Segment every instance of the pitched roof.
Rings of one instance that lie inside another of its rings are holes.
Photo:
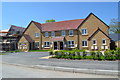
[[[28,42],[34,42],[34,40],[32,40],[32,39],[29,35],[25,34],[23,35]]]
[[[51,41],[63,41],[64,39],[64,37],[55,37],[51,39],[53,40]]]
[[[96,16],[92,13],[90,13],[85,19],[81,19],[69,20],[65,21],[53,22],[43,23],[43,24],[33,21],[30,22],[28,26],[24,32],[25,32],[31,23],[33,22],[38,28],[39,30],[40,28],[41,32],[49,31],[53,31],[66,30],[75,29],[79,28],[83,23],[84,25],[84,22],[88,19],[90,15],[93,15],[98,19],[104,24],[108,27],[110,27],[106,24]]]
[[[33,21],[32,22],[41,30],[41,24],[37,22]]]
[[[15,30],[22,32],[24,32],[25,28],[13,25],[10,26]]]
[[[120,37],[120,33],[118,34],[109,34],[109,36],[111,39],[111,40],[115,41],[119,41],[120,39],[119,35]]]
[[[52,22],[41,24],[42,30],[43,32],[48,31],[53,31],[64,30],[77,29],[80,24],[85,20],[83,19],[78,19],[74,20],[70,20],[57,22]]]
[[[87,39],[89,40],[99,31],[100,31],[106,36],[110,39],[112,39],[110,37],[99,28]]]

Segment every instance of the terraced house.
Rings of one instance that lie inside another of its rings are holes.
[[[108,32],[109,26],[105,24],[105,23],[92,13],[90,13],[85,19],[81,19],[71,20],[56,22],[51,22],[42,24],[34,21],[31,21],[30,23],[24,32],[23,36],[21,38],[18,43],[18,48],[22,50],[31,50],[36,49],[43,50],[47,49],[60,50],[64,50],[79,49],[96,50],[102,50],[109,49],[110,47],[110,39],[108,35]]]

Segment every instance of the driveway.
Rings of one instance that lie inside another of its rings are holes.
[[[8,55],[3,55],[2,58],[3,64],[4,62],[13,63],[27,65],[41,65],[54,66],[65,67],[74,68],[89,69],[95,69],[110,70],[118,70],[118,61],[98,61],[90,60],[92,61],[82,60],[70,60],[54,59],[41,59],[40,57],[50,56],[49,55],[49,53],[47,52],[21,52],[17,53],[11,53]]]

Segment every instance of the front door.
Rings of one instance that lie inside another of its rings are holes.
[[[63,42],[60,42],[60,50],[63,50]]]
[[[54,50],[58,49],[57,48],[57,42],[54,42]]]

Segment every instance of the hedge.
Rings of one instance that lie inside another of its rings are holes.
[[[59,58],[66,59],[79,59],[77,60],[82,59],[86,59],[101,60],[120,60],[120,48],[116,48],[116,50],[108,50],[104,51],[104,54],[101,53],[103,52],[97,51],[93,51],[87,52],[84,50],[67,50],[53,51],[49,51],[49,54],[52,55],[52,58],[56,58],[61,59]]]

